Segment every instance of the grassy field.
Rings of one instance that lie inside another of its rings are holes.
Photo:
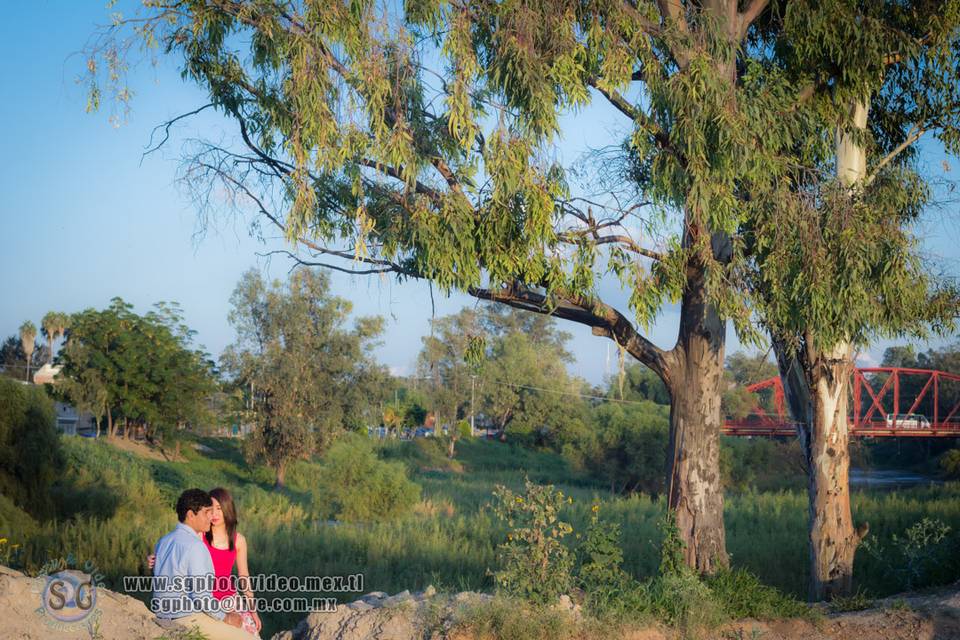
[[[363,573],[365,591],[419,590],[431,584],[442,590],[491,590],[496,547],[506,533],[486,506],[497,483],[520,491],[526,474],[536,482],[557,484],[573,501],[565,515],[577,531],[585,530],[593,502],[603,500],[602,515],[622,523],[625,568],[639,579],[655,574],[659,561],[660,531],[656,525],[665,508],[663,498],[611,496],[585,475],[569,468],[563,457],[493,442],[461,442],[457,462],[450,466],[438,450],[413,443],[391,443],[380,450],[381,457],[409,462],[413,479],[423,487],[423,498],[411,515],[390,523],[330,523],[313,513],[313,495],[324,490],[313,482],[319,463],[298,462],[288,473],[288,487],[281,492],[272,491],[272,475],[264,468],[248,468],[235,441],[200,440],[215,452],[204,455],[185,445],[183,462],[143,458],[98,441],[63,437],[68,462],[54,493],[60,519],[37,524],[4,499],[0,501],[0,536],[9,540],[0,553],[0,561],[34,572],[49,559],[71,554],[82,561],[91,560],[113,588],[119,588],[119,576],[145,573],[145,558],[156,539],[174,527],[173,501],[183,488],[225,486],[233,492],[240,511],[240,529],[250,541],[252,572],[307,576]],[[960,576],[960,484],[947,484],[895,492],[854,492],[855,520],[870,522],[871,533],[885,550],[879,559],[863,551],[857,557],[857,587],[872,596],[888,595],[907,586],[948,582]],[[728,548],[734,566],[748,569],[767,584],[802,598],[807,581],[806,500],[801,488],[772,492],[745,491],[728,495],[725,512]],[[952,528],[946,539],[937,545],[917,546],[903,543],[905,531],[925,518],[935,518]],[[267,633],[294,626],[301,614],[267,617]]]

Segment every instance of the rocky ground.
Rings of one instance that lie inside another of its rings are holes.
[[[771,621],[742,620],[724,627],[699,633],[697,637],[707,640],[951,640],[960,638],[960,586],[960,582],[951,587],[920,593],[906,594],[874,603],[872,608],[862,611],[828,615],[815,622],[794,619]],[[492,596],[470,592],[447,595],[430,589],[417,593],[404,592],[390,596],[381,592],[370,593],[355,601],[338,607],[336,612],[310,614],[293,629],[273,635],[274,640],[486,640],[453,622],[464,608],[482,607],[492,600]],[[0,638],[35,640],[54,638],[66,640],[99,638],[133,640],[176,637],[175,633],[158,625],[145,605],[138,600],[103,589],[97,590],[96,623],[65,629],[56,627],[40,606],[43,582],[0,565]],[[670,629],[646,628],[624,633],[624,640],[675,640],[677,634]],[[579,614],[578,608],[566,598],[559,606],[575,617]]]

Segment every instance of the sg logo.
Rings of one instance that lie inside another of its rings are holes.
[[[90,615],[95,607],[97,598],[96,587],[88,575],[77,571],[65,570],[49,576],[42,593],[42,605],[48,614],[58,621],[66,623],[73,622],[78,622]]]

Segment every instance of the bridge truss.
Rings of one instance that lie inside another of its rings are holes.
[[[960,437],[960,375],[942,371],[893,367],[855,368],[851,379],[848,424],[851,436],[864,437]],[[725,420],[722,432],[729,435],[795,436],[797,432],[797,425],[788,414],[781,378],[774,377],[749,385],[746,389],[756,395],[758,402],[748,415],[742,418]]]

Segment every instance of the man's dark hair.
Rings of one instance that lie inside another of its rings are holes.
[[[199,513],[202,508],[212,506],[212,500],[210,494],[198,488],[193,488],[185,491],[179,496],[176,505],[176,509],[179,522],[184,522],[188,511]]]

